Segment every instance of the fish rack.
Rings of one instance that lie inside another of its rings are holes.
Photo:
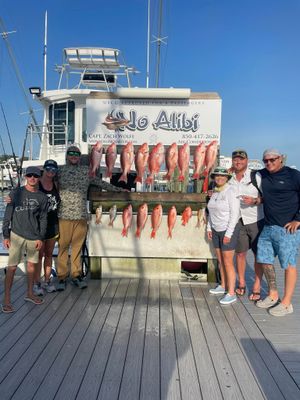
[[[217,271],[217,263],[211,243],[207,241],[205,232],[206,228],[203,223],[197,228],[197,212],[205,209],[207,200],[206,195],[197,193],[150,192],[102,192],[95,188],[91,188],[89,194],[91,218],[89,226],[88,242],[91,277],[97,279],[106,277],[155,278],[180,279],[182,269],[197,273],[198,281],[205,282],[216,281]],[[140,238],[135,237],[136,223],[136,216],[138,208],[143,202],[148,204],[148,220]],[[150,239],[151,225],[151,213],[156,204],[161,204],[163,209],[163,217],[155,239]],[[121,233],[123,225],[122,220],[122,211],[129,203],[133,207],[133,221],[127,237],[122,237]],[[168,240],[167,225],[167,211],[174,205],[177,210],[177,217],[172,237]],[[185,227],[181,222],[181,214],[187,206],[191,207],[193,215]],[[109,226],[109,210],[113,205],[117,205],[118,213],[113,227]],[[95,211],[101,204],[103,213],[101,224],[97,225],[95,221]]]

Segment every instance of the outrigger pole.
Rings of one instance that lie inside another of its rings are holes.
[[[13,51],[8,40],[8,35],[9,33],[13,33],[16,31],[12,32],[8,32],[6,31],[4,23],[1,17],[0,16],[0,21],[1,35],[5,43],[10,57],[12,62],[17,79],[23,93],[29,112],[29,114],[33,122],[35,129],[38,129],[38,123],[35,117],[35,115],[32,107],[31,106],[27,93],[27,92],[23,83],[19,69],[14,56]],[[41,135],[39,131],[37,132],[41,140]]]

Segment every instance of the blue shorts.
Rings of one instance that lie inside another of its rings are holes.
[[[271,226],[264,226],[264,227],[259,237],[258,243],[257,260],[258,263],[268,264],[273,265],[275,257],[278,256],[281,268],[285,269],[289,266],[296,267],[297,261],[298,251],[300,243],[300,230],[298,230],[294,233],[288,233],[285,228],[275,225]]]

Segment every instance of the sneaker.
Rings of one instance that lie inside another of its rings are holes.
[[[260,300],[255,303],[257,307],[265,309],[267,309],[274,306],[278,304],[279,300],[279,299],[274,300],[269,296],[268,295],[265,299],[261,300]]]
[[[44,295],[44,291],[43,288],[42,288],[40,283],[36,283],[38,284],[34,284],[33,287],[33,291],[34,295],[38,296],[42,296]]]
[[[72,284],[76,286],[81,289],[87,288],[87,283],[79,276],[76,278],[74,278],[71,280]]]
[[[66,280],[59,280],[57,287],[56,286],[57,291],[64,291],[66,288]]]
[[[228,305],[233,303],[237,301],[237,296],[235,294],[233,295],[226,294],[223,298],[219,300],[219,303],[223,305]]]
[[[221,295],[223,294],[224,296],[225,292],[225,287],[224,289],[221,285],[217,285],[215,288],[211,288],[209,291],[210,294],[217,295]]]
[[[56,292],[56,288],[52,282],[50,281],[46,282],[45,281],[42,285],[43,289],[48,293]]]
[[[269,310],[269,312],[271,315],[279,317],[280,316],[284,316],[293,313],[293,307],[291,303],[289,306],[285,306],[284,304],[280,303],[279,304],[273,307]]]

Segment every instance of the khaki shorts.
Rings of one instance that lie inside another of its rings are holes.
[[[39,257],[39,250],[36,249],[36,240],[28,240],[24,238],[19,236],[13,232],[11,232],[10,241],[9,255],[8,260],[8,266],[15,266],[19,264],[22,260],[25,252],[27,256],[27,261],[34,263],[38,263]]]

